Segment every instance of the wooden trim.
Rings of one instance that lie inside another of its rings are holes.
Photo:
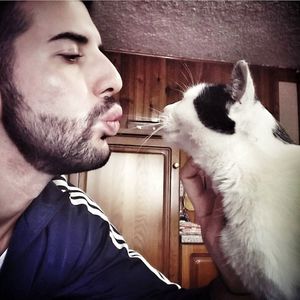
[[[171,56],[163,55],[151,54],[147,53],[128,50],[122,49],[105,49],[103,53],[108,55],[111,53],[119,54],[132,55],[147,57],[158,58],[170,60],[184,61],[191,62],[199,62],[211,64],[226,65],[232,65],[237,62],[235,61],[231,62],[229,61],[225,61],[211,60],[203,59],[191,58],[183,57]],[[265,68],[269,69],[280,70],[284,71],[285,70],[292,70],[296,71],[298,67],[292,68],[276,66],[259,65],[255,64],[249,64],[252,66]]]

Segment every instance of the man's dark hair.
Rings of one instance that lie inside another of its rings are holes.
[[[30,27],[31,21],[30,17],[24,12],[20,6],[21,2],[17,1],[2,1],[0,4],[0,93],[6,84],[11,78],[13,62],[14,58],[14,42],[17,37],[23,33]]]
[[[86,0],[88,1],[84,0],[82,1],[85,6],[89,12],[90,13],[92,8],[93,2],[92,0]]]

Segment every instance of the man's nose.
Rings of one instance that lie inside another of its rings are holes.
[[[93,93],[98,97],[110,97],[120,91],[122,87],[122,81],[121,77],[119,73],[115,67],[106,56],[102,53],[100,53],[99,61],[92,67],[96,68],[94,82]]]

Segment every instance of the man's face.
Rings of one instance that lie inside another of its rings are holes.
[[[32,18],[32,23],[29,29],[15,40],[15,57],[11,87],[6,94],[0,94],[3,108],[3,124],[10,137],[23,155],[35,168],[50,174],[68,173],[86,170],[102,166],[107,160],[110,153],[105,137],[117,134],[122,108],[112,99],[112,95],[120,90],[122,83],[120,76],[108,59],[100,52],[101,38],[88,13],[83,4],[79,2],[67,1],[52,2],[26,2],[21,5]]]

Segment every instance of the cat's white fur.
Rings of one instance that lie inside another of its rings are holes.
[[[191,87],[185,92],[182,100],[166,107],[163,116],[165,126],[163,135],[166,140],[178,146],[192,156],[195,162],[201,166],[212,179],[215,188],[223,194],[223,203],[225,215],[228,221],[222,233],[221,240],[222,247],[230,265],[234,268],[246,286],[260,298],[273,299],[300,299],[299,293],[300,271],[300,147],[292,144],[286,144],[273,136],[272,129],[276,127],[276,122],[272,115],[265,109],[259,101],[255,101],[255,94],[253,81],[246,61],[239,61],[236,66],[243,71],[246,84],[241,98],[229,107],[229,116],[235,123],[235,134],[225,134],[217,132],[206,127],[200,122],[193,103],[194,99],[198,96],[207,85],[202,83]]]

